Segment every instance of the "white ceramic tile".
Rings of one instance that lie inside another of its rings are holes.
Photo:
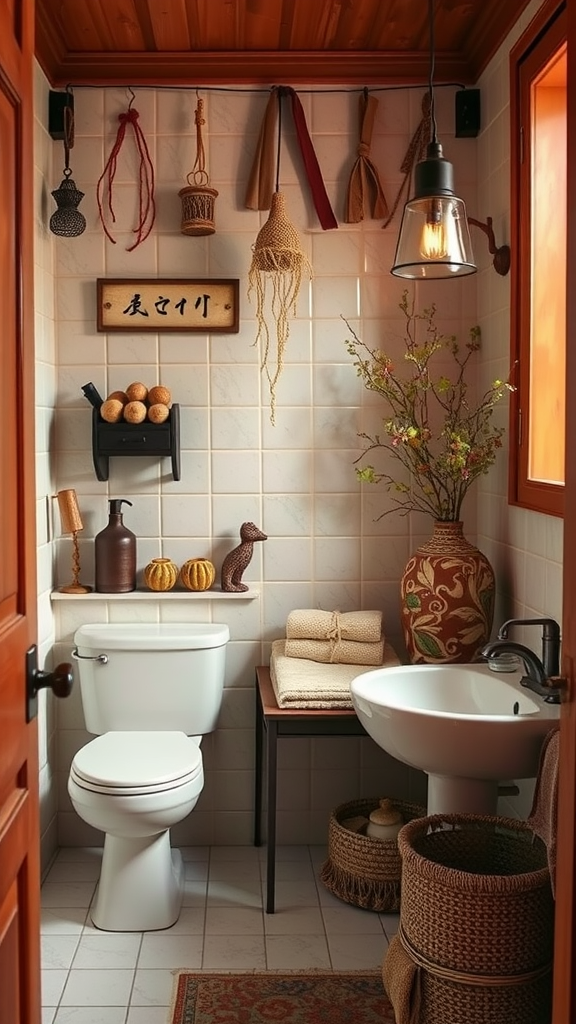
[[[213,408],[211,415],[211,430],[212,446],[213,450],[224,449],[253,449],[259,447],[259,410],[255,408]]]
[[[149,1007],[131,1006],[128,1012],[128,1016],[126,1020],[126,1024],[165,1024],[168,1019],[169,1006],[153,1006]]]
[[[202,951],[202,939],[200,935],[175,935],[146,933],[142,939],[142,944],[138,960],[138,970],[169,968],[173,969],[196,968],[201,967]]]
[[[316,886],[313,880],[307,882],[299,881],[277,881],[276,886],[276,905],[279,910],[290,909],[298,907],[313,907],[318,905],[318,895]]]
[[[42,887],[41,898],[42,906],[48,908],[65,908],[70,907],[87,908],[91,901],[95,887],[95,882],[86,882],[68,883],[48,883]]]
[[[209,907],[206,914],[206,936],[239,935],[263,935],[264,929],[262,910],[255,908]]]
[[[121,1006],[104,1006],[76,1007],[68,1006],[59,1008],[54,1019],[54,1024],[125,1024],[126,1007]]]
[[[243,969],[261,970],[265,968],[266,962],[263,937],[245,934],[235,935],[219,935],[207,935],[205,939],[202,965],[202,969],[224,969],[228,970]]]
[[[332,937],[341,937],[351,935],[366,935],[383,937],[383,925],[377,914],[371,911],[348,905],[342,903],[342,907],[323,907],[322,915],[326,932],[330,941]]]
[[[212,453],[212,489],[214,494],[225,493],[260,493],[260,463],[258,453],[250,451],[241,451],[235,452],[217,451]]]
[[[282,493],[307,492],[310,486],[313,452],[304,450],[294,451],[282,451],[280,458],[276,451],[265,451],[262,456],[263,478],[263,489],[265,496],[274,493]]]
[[[41,983],[42,1006],[52,1006],[56,1007],[59,1003],[68,977],[68,971],[63,969],[42,970]]]
[[[131,1007],[138,1007],[159,1006],[166,1007],[170,1005],[173,988],[174,977],[172,969],[138,969],[135,975],[133,988],[130,1000]]]
[[[220,907],[257,908],[261,907],[261,887],[259,882],[244,881],[237,885],[232,882],[221,880],[215,880],[208,883],[207,900],[208,908]]]
[[[292,935],[279,935],[275,934],[266,936],[266,954],[267,966],[269,970],[315,969],[330,969],[331,965],[326,939],[323,934],[315,935],[307,934],[298,936]]]
[[[83,935],[79,943],[74,960],[74,969],[105,969],[109,968],[126,969],[135,967],[140,948],[141,938],[140,934],[104,934],[95,933]]]
[[[181,935],[202,935],[204,930],[204,907],[190,908],[185,907],[181,909],[178,919],[169,929],[159,930],[154,933],[157,935],[168,935],[172,936]]]
[[[306,536],[311,533],[312,519],[312,497],[307,494],[295,495],[264,496],[263,507],[263,526],[268,535],[301,536]]]
[[[66,861],[58,859],[51,868],[45,881],[47,883],[65,883],[91,881],[96,881],[99,877],[101,865],[101,856],[96,855],[92,858],[80,861]],[[83,727],[83,718],[79,724]],[[60,719],[59,724],[62,728],[63,724]]]
[[[41,939],[41,958],[42,970],[53,969],[63,969],[68,970],[71,966],[74,956],[80,940],[80,936],[78,932],[77,934],[56,934],[43,935]]]
[[[264,551],[264,566],[265,578],[270,581],[281,580],[285,581],[307,579],[311,577],[312,555],[312,547],[309,538],[269,538]]]
[[[260,866],[258,857],[254,854],[258,853],[254,847],[253,855],[250,859],[240,860],[235,859],[227,860],[213,860],[210,865],[209,878],[210,883],[223,881],[225,882],[242,884],[244,882],[258,884],[260,877]]]
[[[334,970],[343,970],[380,969],[388,946],[388,942],[385,936],[367,935],[359,934],[334,936],[328,933],[328,941],[331,963]]]
[[[97,970],[71,970],[61,1000],[61,1006],[128,1006],[134,975],[134,970]]]
[[[84,908],[56,908],[50,909],[43,907],[41,911],[41,934],[46,935],[80,935],[87,917],[87,910]]]

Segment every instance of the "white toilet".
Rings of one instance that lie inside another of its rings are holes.
[[[75,632],[73,657],[77,659],[86,729],[98,736],[74,755],[67,787],[75,810],[84,821],[106,833],[100,880],[90,917],[97,928],[113,931],[141,931],[167,928],[178,919],[183,893],[183,866],[180,852],[171,849],[169,829],[192,811],[203,788],[204,777],[200,745],[202,736],[215,728],[222,700],[228,627],[221,624],[105,623],[83,625]]]

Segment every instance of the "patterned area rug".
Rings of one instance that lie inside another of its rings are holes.
[[[394,1024],[394,1014],[383,989],[381,972],[311,972],[224,973],[208,972],[198,973],[180,972],[176,980],[174,999],[170,1024]]]

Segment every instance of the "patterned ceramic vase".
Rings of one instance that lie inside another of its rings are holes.
[[[487,558],[463,536],[462,522],[436,522],[432,538],[415,552],[409,560],[401,581],[401,614],[406,647],[411,663],[470,663],[490,637],[493,617],[495,584],[493,570]]]

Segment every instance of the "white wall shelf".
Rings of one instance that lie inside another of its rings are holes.
[[[63,593],[54,590],[51,594],[51,601],[91,602],[96,601],[143,601],[206,600],[210,601],[227,600],[253,600],[259,598],[261,592],[251,589],[244,592],[226,592],[216,588],[202,591],[175,590],[159,592],[138,588],[133,591],[121,594],[93,592],[86,594],[78,595]]]

